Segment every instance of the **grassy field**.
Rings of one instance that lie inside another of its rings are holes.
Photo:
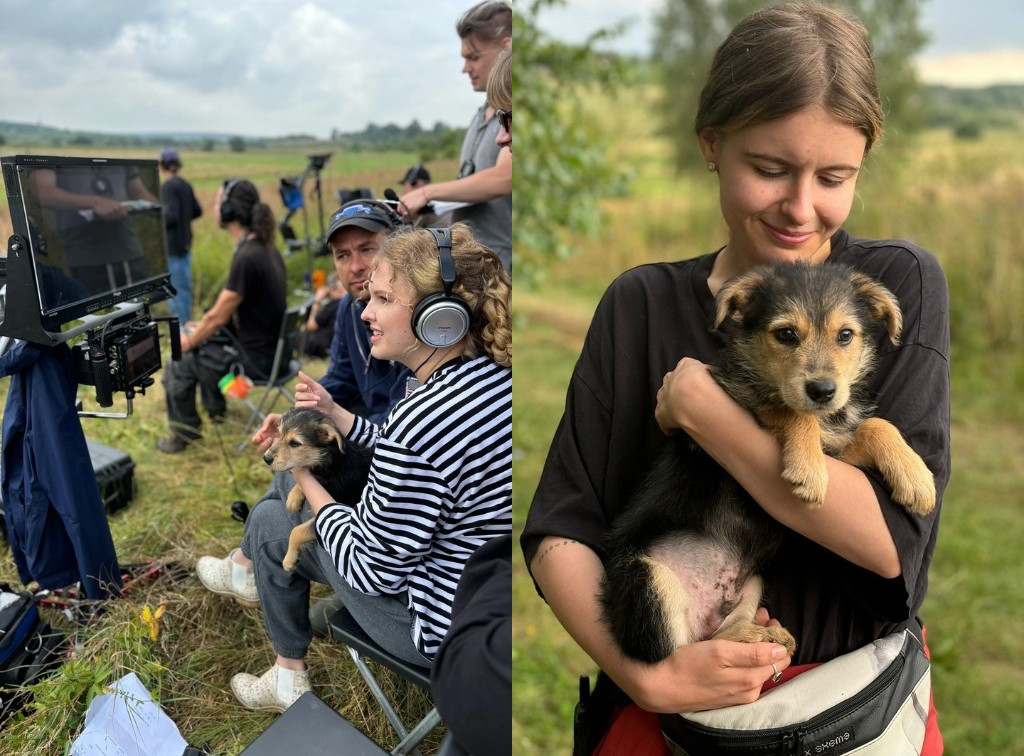
[[[274,716],[245,711],[234,702],[227,685],[231,675],[239,671],[261,672],[274,660],[259,612],[205,592],[190,570],[200,554],[224,555],[239,542],[243,527],[229,516],[232,500],[254,504],[266,489],[272,475],[255,450],[235,452],[248,411],[232,400],[225,425],[209,428],[202,444],[174,457],[157,452],[153,443],[168,432],[162,387],[158,382],[134,402],[134,414],[127,420],[83,419],[85,436],[127,453],[135,463],[136,496],[131,505],[108,518],[121,565],[158,561],[180,566],[139,584],[122,600],[110,603],[104,616],[78,633],[76,654],[57,676],[35,687],[39,707],[28,718],[8,722],[0,739],[1,756],[64,753],[77,734],[90,698],[128,671],[135,671],[190,743],[207,746],[216,756],[236,755],[273,721]],[[217,228],[213,199],[218,185],[230,176],[251,178],[279,218],[285,213],[277,189],[279,176],[299,175],[308,163],[304,153],[250,151],[242,154],[183,152],[183,175],[193,183],[205,214],[195,223],[194,267],[197,309],[215,297],[225,274],[232,247],[226,233]],[[317,694],[387,748],[398,742],[340,644],[315,640],[309,658]],[[337,206],[335,190],[368,186],[378,196],[419,159],[413,154],[334,155],[321,176],[325,215]],[[410,719],[430,707],[423,693],[384,670],[383,678]],[[300,252],[285,258],[291,286],[299,290],[312,267],[327,270],[330,260]],[[140,617],[145,605],[165,607],[159,639],[153,643]],[[7,543],[0,543],[0,579],[19,583]],[[456,160],[428,165],[439,180],[455,177]],[[312,237],[320,233],[309,179],[305,187]],[[0,206],[0,230],[6,240],[10,227],[5,198]],[[92,388],[81,387],[85,409],[99,409]],[[305,367],[314,376],[323,375],[327,362],[307,360]],[[426,741],[424,755],[436,751],[443,729]],[[48,620],[71,627],[55,609],[45,611]],[[291,221],[300,238],[306,235],[299,215]],[[115,394],[114,412],[125,409],[124,396]],[[6,398],[7,380],[0,383],[0,403]],[[25,151],[6,145],[4,155]],[[62,150],[60,154],[92,154],[78,150]],[[164,329],[164,362],[168,359]]]
[[[953,478],[946,492],[940,538],[931,571],[930,593],[922,610],[935,663],[934,692],[949,755],[1024,754],[1024,733],[1015,725],[1024,704],[1024,652],[1015,632],[1024,610],[1018,543],[1024,538],[1024,475],[1018,462],[1024,449],[1022,386],[1024,371],[1024,155],[1019,148],[1019,133],[991,133],[977,141],[956,141],[947,133],[931,132],[908,144],[884,144],[869,160],[847,229],[862,236],[909,238],[935,252],[943,264],[951,289],[953,413]],[[614,133],[630,135],[627,141],[609,137],[609,154],[638,172],[632,197],[606,202],[606,227],[594,238],[578,240],[579,255],[551,268],[542,289],[516,293],[517,375],[514,404],[514,525],[518,533],[524,522],[552,433],[561,414],[565,389],[595,305],[606,286],[622,270],[649,261],[680,259],[711,251],[724,241],[714,178],[701,171],[675,178],[665,169],[666,144],[650,134],[645,107],[595,109],[595,117],[614,112]],[[597,671],[540,601],[517,552],[514,585],[514,692],[513,745],[515,754],[568,754],[571,746],[571,722],[579,675]]]

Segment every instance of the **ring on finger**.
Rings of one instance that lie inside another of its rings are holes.
[[[774,673],[771,679],[774,683],[778,683],[782,677],[782,672],[779,671],[774,663],[770,663]]]

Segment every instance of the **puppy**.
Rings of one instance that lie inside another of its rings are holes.
[[[711,370],[719,384],[782,442],[783,477],[810,507],[823,505],[828,482],[825,454],[880,471],[892,491],[893,499],[919,516],[935,508],[934,476],[891,423],[873,416],[866,385],[876,361],[875,344],[883,327],[893,344],[898,344],[903,319],[896,298],[883,285],[845,265],[777,264],[757,267],[727,282],[717,296],[714,329],[725,337],[721,368]],[[604,618],[626,656],[650,663],[660,662],[681,645],[710,638],[781,643],[792,653],[797,643],[785,628],[760,626],[753,620],[762,596],[761,570],[777,550],[784,530],[715,462],[684,434],[676,434],[668,443],[606,539],[607,563],[600,596]]]
[[[330,419],[316,410],[293,408],[283,414],[278,438],[264,455],[264,461],[276,472],[286,472],[298,467],[308,467],[313,475],[331,495],[335,501],[345,504],[354,504],[359,501],[367,481],[372,454],[359,446],[347,443],[341,433]],[[288,549],[282,564],[287,571],[295,568],[302,546],[316,539],[314,520],[310,519],[295,527],[290,534]],[[285,505],[289,511],[296,512],[301,510],[304,498],[301,488],[296,484],[289,493]]]

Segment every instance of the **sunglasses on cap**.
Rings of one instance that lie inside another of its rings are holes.
[[[380,208],[366,204],[356,204],[347,206],[336,212],[332,217],[332,221],[339,218],[370,214],[379,214],[383,211]]]
[[[512,126],[512,112],[498,109],[495,109],[495,115],[498,120],[500,127],[507,132],[511,134]]]

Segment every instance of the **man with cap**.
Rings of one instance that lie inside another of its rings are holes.
[[[192,221],[202,215],[202,209],[196,198],[192,186],[178,174],[182,164],[178,151],[170,148],[162,150],[159,159],[159,166],[164,179],[161,185],[161,195],[168,247],[168,260],[171,284],[178,293],[168,301],[171,312],[183,324],[191,320],[193,301],[191,267]]]
[[[327,374],[319,382],[337,403],[377,424],[383,423],[392,407],[416,387],[412,373],[403,365],[373,358],[370,353],[369,331],[360,317],[369,296],[366,284],[377,251],[387,234],[402,222],[396,213],[384,204],[373,200],[357,199],[343,205],[331,217],[326,236],[326,243],[333,257],[337,274],[347,292],[339,304]],[[290,473],[278,473],[260,502],[254,507],[248,518],[241,546],[224,558],[203,555],[196,563],[196,575],[211,592],[232,597],[244,605],[256,606],[259,602],[251,560],[267,530],[262,523],[272,521],[265,516],[274,507],[281,508],[294,483]],[[252,438],[263,453],[277,437],[281,414],[269,414]],[[327,617],[341,604],[328,598],[315,605],[309,615],[315,633],[324,635]]]

